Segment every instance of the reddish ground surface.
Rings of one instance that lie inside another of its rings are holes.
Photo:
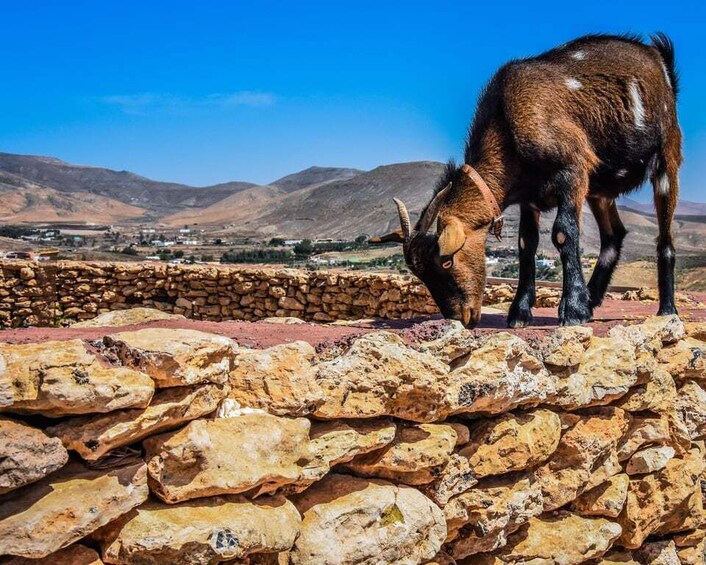
[[[334,342],[372,331],[385,329],[401,333],[404,338],[410,341],[431,337],[438,326],[440,317],[420,318],[408,320],[359,321],[353,326],[312,324],[286,324],[263,322],[210,322],[190,320],[167,320],[117,328],[26,328],[0,331],[0,341],[8,343],[25,343],[78,338],[88,340],[98,339],[106,334],[148,327],[171,328],[190,328],[227,336],[246,346],[260,348],[297,340],[304,340],[315,346],[323,347]],[[633,323],[655,314],[657,309],[657,303],[621,301],[605,301],[605,304],[595,312],[595,318],[591,325],[597,335],[604,335],[609,328],[619,324]],[[534,310],[535,322],[532,327],[510,331],[524,338],[537,337],[557,327],[556,308],[540,308]],[[480,326],[475,331],[480,334],[506,329],[504,313],[483,314]],[[695,304],[691,305],[679,304],[680,315],[684,321],[706,320],[706,306]],[[689,294],[698,302],[706,304],[706,294]]]

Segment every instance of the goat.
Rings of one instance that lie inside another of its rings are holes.
[[[561,325],[578,325],[592,320],[593,309],[600,305],[620,257],[623,241],[627,232],[619,216],[615,198],[639,188],[649,176],[653,187],[659,234],[657,239],[659,315],[675,314],[674,293],[675,256],[671,226],[678,195],[678,171],[682,161],[681,134],[676,111],[678,85],[673,44],[666,35],[658,33],[647,44],[632,36],[591,35],[579,38],[535,57],[512,61],[501,67],[483,90],[465,145],[463,166],[449,161],[430,201],[413,229],[405,204],[396,200],[401,228],[370,242],[401,242],[408,268],[424,282],[443,315],[472,328],[479,322],[485,278],[485,246],[488,229],[499,236],[502,225],[501,210],[516,203],[520,206],[518,245],[520,269],[518,287],[508,315],[508,327],[522,327],[532,322],[532,309],[535,303],[535,256],[538,244],[540,212],[558,208],[551,235],[563,265],[563,290],[558,312]],[[579,237],[583,200],[587,201],[600,230],[600,255],[587,286],[582,272]],[[436,232],[428,232],[437,220]]]

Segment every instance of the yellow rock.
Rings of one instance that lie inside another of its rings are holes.
[[[208,382],[224,385],[236,363],[237,345],[231,339],[221,336],[188,329],[172,329],[148,328],[141,330],[126,332],[105,336],[104,341],[109,348],[113,349],[123,365],[142,371],[154,379],[157,387],[184,386]]]
[[[76,544],[60,550],[43,558],[36,559],[32,559],[20,557],[15,557],[3,562],[3,565],[104,565],[97,552],[85,546]]]
[[[532,411],[507,414],[483,422],[473,427],[472,432],[473,441],[460,450],[459,455],[468,458],[471,471],[478,478],[526,469],[546,461],[554,452],[558,446],[561,434],[561,421],[558,415],[552,411],[540,409]]]
[[[262,552],[272,553],[288,550],[293,545],[301,520],[299,513],[292,503],[280,496],[264,497],[252,501],[236,496],[213,497],[171,505],[150,501],[103,528],[94,535],[100,542],[104,562],[124,565],[154,565],[188,563],[212,565]]]
[[[444,508],[444,513],[447,523],[447,547],[453,557],[457,559],[484,552],[491,552],[505,545],[508,536],[531,518],[542,513],[543,507],[542,494],[538,484],[529,476],[511,475],[507,477],[498,477],[486,480],[475,487],[451,499]]]
[[[102,415],[73,418],[47,429],[47,433],[60,438],[66,448],[78,452],[85,460],[96,460],[112,449],[136,442],[148,436],[176,428],[187,422],[214,412],[226,393],[222,386],[206,384],[189,387],[177,387],[158,391],[147,408],[117,411]]]
[[[226,494],[236,494],[255,489],[261,494],[302,479],[304,469],[310,467],[313,456],[308,437],[310,426],[309,420],[282,418],[266,414],[250,414],[237,417],[194,421],[181,430],[148,438],[144,443],[147,452],[150,486],[154,493],[167,503],[174,503],[195,498]]]
[[[0,495],[41,479],[65,465],[68,460],[68,454],[59,440],[48,436],[42,431],[19,421],[4,417],[0,417]]]
[[[0,344],[0,410],[21,413],[37,413],[51,417],[56,417],[75,414],[102,413],[120,409],[147,406],[154,391],[154,383],[147,375],[127,368],[105,366],[87,352],[82,340],[50,341],[41,343],[12,345]]]
[[[426,424],[410,425],[398,425],[396,438],[388,445],[377,451],[356,457],[349,463],[345,464],[344,468],[359,476],[383,478],[408,485],[419,485],[432,482],[449,459],[457,442],[457,433],[453,426],[442,424]]]
[[[628,548],[639,548],[649,535],[676,532],[696,528],[703,522],[704,518],[699,477],[703,474],[705,464],[703,454],[699,449],[695,448],[683,458],[674,458],[669,461],[664,469],[656,473],[642,476],[631,479],[625,506],[623,511],[617,519],[624,529],[619,543]]]
[[[301,528],[290,557],[291,565],[343,565],[383,563],[387,565],[399,565],[424,562],[433,558],[439,551],[446,535],[446,527],[442,511],[416,489],[396,485],[380,480],[366,480],[338,474],[329,474],[302,494],[295,498],[294,502],[303,517]]]
[[[626,473],[621,473],[611,477],[605,482],[585,492],[572,503],[571,508],[573,512],[583,516],[601,516],[609,518],[616,518],[621,512],[626,500],[630,478]]]
[[[544,493],[544,510],[554,510],[572,501],[585,491],[606,480],[611,472],[619,473],[619,466],[610,465],[613,471],[602,472],[596,477],[594,472],[601,467],[606,460],[612,457],[617,461],[616,447],[619,441],[628,428],[628,417],[624,411],[610,407],[592,409],[563,434],[557,449],[548,461],[534,472]]]
[[[0,555],[11,555],[32,558],[43,558],[67,546],[127,512],[147,499],[148,493],[145,464],[141,461],[120,468],[108,470],[90,470],[78,463],[70,463],[60,470],[38,482],[5,495],[0,506]]]
[[[621,529],[617,523],[601,518],[586,518],[563,512],[531,518],[527,524],[508,538],[507,544],[496,553],[501,563],[530,563],[534,565],[577,565],[602,556],[612,545],[620,535]]]
[[[240,350],[238,357],[238,365],[231,372],[229,378],[231,389],[228,397],[235,400],[243,407],[262,409],[272,414],[301,416],[310,413],[323,402],[323,394],[315,379],[316,372],[312,364],[315,353],[314,348],[306,342],[298,341],[261,350]]]

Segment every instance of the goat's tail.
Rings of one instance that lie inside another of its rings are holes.
[[[652,46],[656,48],[662,59],[676,100],[679,90],[679,79],[678,72],[676,68],[674,44],[668,36],[662,32],[658,32],[650,37]]]

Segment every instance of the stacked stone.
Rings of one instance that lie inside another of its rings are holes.
[[[273,317],[295,317],[310,321],[327,322],[371,317],[393,319],[430,315],[438,311],[423,284],[411,276],[351,272],[339,273],[317,271],[311,272],[289,269],[250,269],[232,266],[175,265],[154,263],[100,263],[61,261],[50,265],[16,261],[1,261],[0,266],[0,327],[51,325],[65,325],[78,321],[89,320],[103,313],[142,306],[201,320],[257,320]],[[487,288],[485,301],[492,304],[510,301],[515,291],[508,285]],[[558,304],[559,291],[555,289],[538,289],[538,306]]]
[[[675,316],[612,329],[608,337],[595,337],[590,328],[564,328],[531,343],[505,332],[478,339],[458,325],[450,324],[432,341],[406,345],[398,335],[380,331],[358,338],[341,354],[317,353],[303,341],[259,350],[246,349],[227,338],[192,330],[148,329],[106,335],[99,344],[77,340],[0,346],[0,552],[9,564],[293,564],[579,564],[702,565],[706,532],[703,485],[706,480],[706,324],[682,324]]]

